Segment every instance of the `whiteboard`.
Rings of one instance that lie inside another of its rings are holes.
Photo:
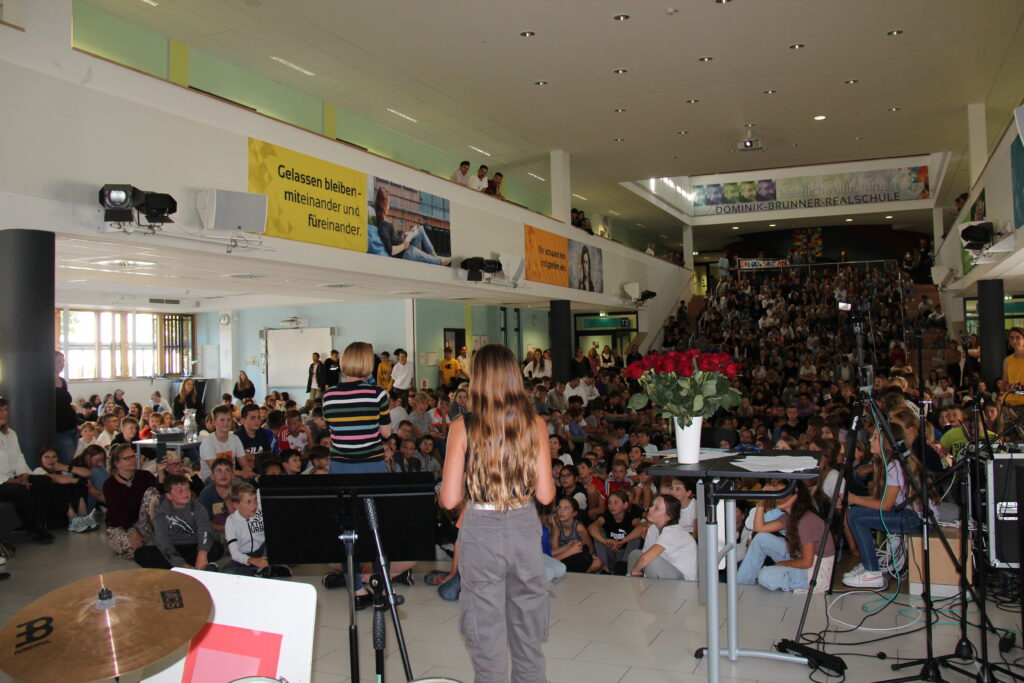
[[[319,353],[322,360],[328,358],[332,347],[332,339],[329,326],[324,328],[266,329],[267,391],[276,388],[305,387],[313,352]]]

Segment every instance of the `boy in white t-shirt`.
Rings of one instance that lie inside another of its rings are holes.
[[[220,404],[212,412],[214,424],[214,431],[206,436],[201,443],[199,453],[201,469],[199,474],[205,482],[211,475],[211,466],[214,460],[221,458],[225,458],[231,461],[232,465],[245,455],[244,448],[238,436],[233,433],[234,425],[231,408]]]

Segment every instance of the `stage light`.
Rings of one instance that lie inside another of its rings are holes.
[[[176,213],[177,207],[176,201],[171,195],[162,193],[146,192],[142,202],[139,207],[139,213],[143,215],[150,224],[174,223],[169,215]]]
[[[134,222],[134,209],[142,200],[144,193],[131,185],[121,184],[106,184],[99,189],[98,200],[104,211],[104,221],[109,222]]]
[[[657,296],[656,292],[649,290],[644,290],[641,294],[637,301],[637,305],[642,305],[647,301],[656,297]]]

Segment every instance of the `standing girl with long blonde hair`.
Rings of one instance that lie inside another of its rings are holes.
[[[516,358],[504,345],[486,345],[473,355],[468,412],[454,421],[450,428],[439,502],[449,510],[466,500],[466,510],[459,535],[462,590],[460,598],[460,625],[473,663],[476,683],[504,682],[509,680],[509,652],[512,656],[512,680],[521,683],[546,682],[544,656],[540,645],[548,633],[549,587],[541,554],[541,527],[533,501],[549,504],[555,495],[545,422],[535,414],[531,399],[525,391]]]

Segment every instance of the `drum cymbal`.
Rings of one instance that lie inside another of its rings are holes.
[[[57,681],[82,682],[106,679],[139,669],[168,655],[190,640],[207,622],[211,614],[212,598],[202,583],[182,573],[163,570],[133,569],[102,574],[77,581],[45,595],[17,613],[0,632],[0,667],[12,677],[32,683]],[[111,599],[99,601],[98,597],[104,589],[110,589]]]

